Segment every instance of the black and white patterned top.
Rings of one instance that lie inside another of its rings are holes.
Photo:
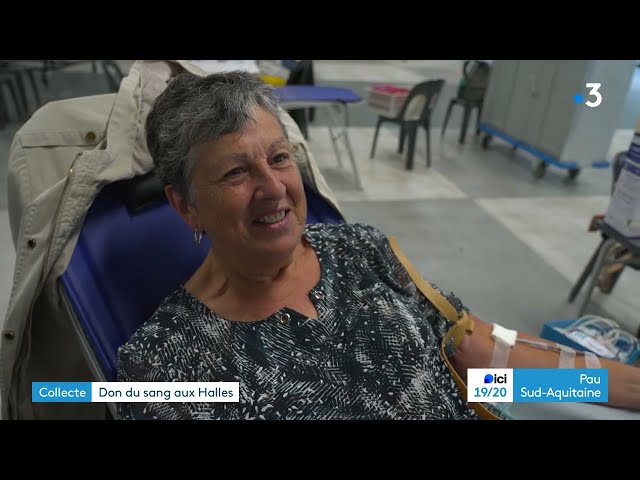
[[[119,351],[118,381],[239,382],[240,401],[236,403],[118,403],[118,419],[477,419],[478,415],[466,403],[440,353],[439,344],[450,324],[419,292],[394,254],[385,236],[374,227],[358,224],[324,225],[307,225],[304,234],[317,254],[321,265],[321,278],[309,293],[320,319],[312,319],[285,307],[263,320],[254,322],[235,322],[224,319],[209,309],[183,287],[179,288],[162,303],[156,312]],[[449,298],[458,309],[463,308],[461,302],[450,293]],[[287,324],[280,321],[285,313],[291,317]]]

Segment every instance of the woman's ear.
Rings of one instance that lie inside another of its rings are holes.
[[[181,216],[186,223],[193,229],[200,229],[200,226],[196,209],[191,205],[186,200],[176,189],[169,185],[165,187],[165,193],[169,202],[172,206]]]

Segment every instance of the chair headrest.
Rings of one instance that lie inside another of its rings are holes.
[[[164,188],[158,176],[157,176],[153,170],[144,175],[133,178],[127,183],[125,201],[127,210],[131,213],[137,213],[166,199]]]

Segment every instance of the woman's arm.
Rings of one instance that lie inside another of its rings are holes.
[[[475,325],[474,331],[466,336],[450,360],[458,373],[466,382],[467,368],[489,368],[495,343],[491,335],[493,326],[483,321],[474,315],[470,315]],[[606,405],[640,410],[640,368],[607,359],[600,358],[601,366],[608,369],[608,402],[602,402]],[[510,352],[508,363],[504,368],[558,368],[560,359],[560,353],[552,350],[544,350],[517,342]],[[540,341],[550,344],[554,343],[534,336],[518,332],[518,338]],[[575,355],[575,368],[586,368],[584,355]]]

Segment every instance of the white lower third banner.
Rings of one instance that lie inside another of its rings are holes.
[[[485,369],[468,369],[467,374],[468,391],[467,396],[467,402],[488,402],[492,403],[511,402],[608,402],[608,369],[566,369],[562,368],[546,369]]]
[[[239,382],[32,382],[32,402],[239,402]]]

